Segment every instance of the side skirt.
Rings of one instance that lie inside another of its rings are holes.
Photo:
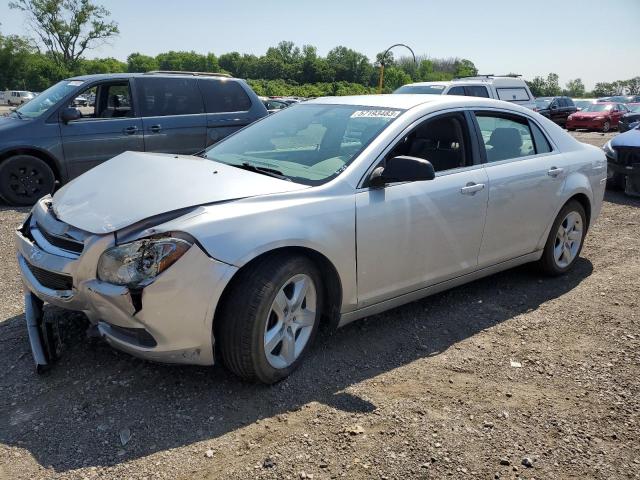
[[[420,299],[490,275],[527,263],[539,260],[543,252],[540,250],[488,267],[442,282],[377,303],[364,308],[342,314],[339,322],[338,327],[344,326],[356,320],[379,313]]]

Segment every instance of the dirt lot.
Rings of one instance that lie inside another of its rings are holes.
[[[99,343],[94,346],[83,339],[82,316],[49,309],[47,315],[65,315],[81,324],[71,332],[72,342],[58,367],[45,376],[36,377],[25,333],[21,290],[11,244],[11,232],[26,211],[0,207],[0,440],[0,478],[176,478],[180,479],[255,478],[354,478],[363,479],[448,478],[605,479],[640,478],[640,201],[608,192],[602,215],[589,232],[582,258],[569,276],[549,279],[524,266],[350,325],[334,334],[319,337],[304,366],[283,383],[270,387],[242,383],[221,368],[169,367],[139,361]],[[579,132],[580,139],[601,145],[609,137]]]

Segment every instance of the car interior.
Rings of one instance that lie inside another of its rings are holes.
[[[96,85],[89,89],[84,91],[81,95],[88,97],[94,96],[95,99],[92,105],[78,108],[82,114],[82,119],[88,119],[92,118],[99,119],[133,117],[133,110],[131,104],[131,97],[128,82],[118,82],[116,83],[108,83]]]
[[[433,166],[436,172],[472,165],[472,160],[469,148],[469,137],[464,116],[460,114],[452,114],[429,120],[421,124],[402,140],[390,153],[387,158],[403,155],[421,158],[429,161]]]

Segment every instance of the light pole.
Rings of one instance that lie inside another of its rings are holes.
[[[380,73],[379,78],[378,93],[380,94],[382,93],[384,78],[384,73],[385,59],[388,52],[392,49],[398,46],[404,47],[408,49],[412,55],[415,66],[416,62],[416,58],[414,53],[412,49],[408,46],[404,44],[399,43],[393,45],[386,49],[382,55],[380,63]]]

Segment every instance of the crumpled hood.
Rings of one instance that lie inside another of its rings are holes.
[[[126,152],[92,169],[61,188],[53,197],[53,210],[57,217],[64,222],[85,231],[98,234],[110,233],[150,217],[193,206],[308,188],[307,186],[248,171],[195,156],[134,152]]]

